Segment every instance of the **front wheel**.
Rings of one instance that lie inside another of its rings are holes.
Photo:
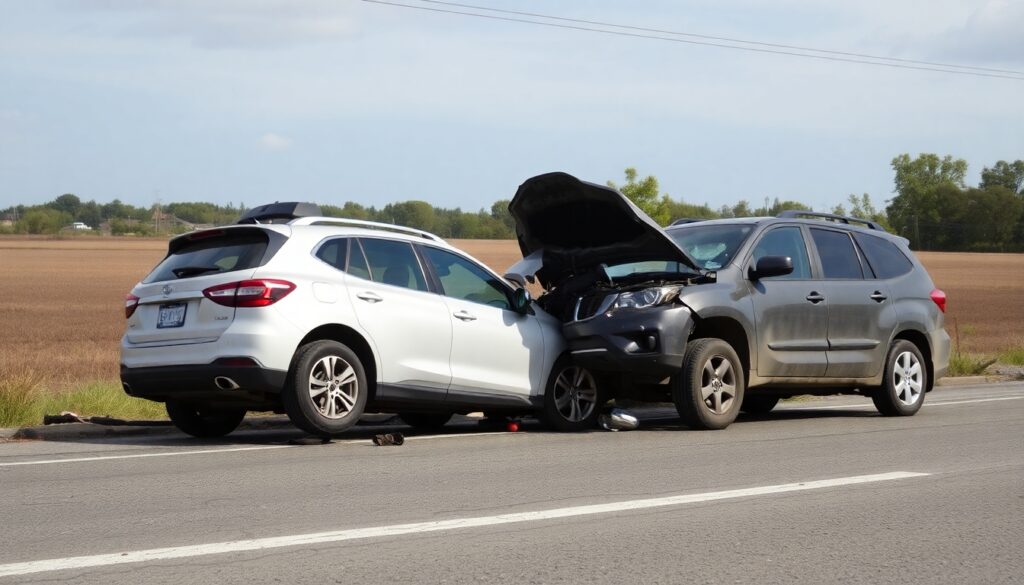
[[[704,338],[690,341],[687,346],[682,370],[671,379],[672,397],[683,423],[692,429],[705,430],[724,429],[736,419],[744,399],[745,376],[742,364],[733,348],[725,341],[715,338]]]
[[[569,358],[562,357],[558,360],[552,370],[545,389],[543,409],[541,415],[543,423],[550,429],[563,432],[575,432],[595,427],[605,395],[596,378],[589,370],[573,364]]]
[[[165,405],[166,411],[173,424],[180,430],[192,436],[200,438],[213,438],[225,436],[235,430],[244,418],[246,409],[216,409],[198,405],[172,401],[168,401]]]
[[[345,345],[332,340],[319,340],[300,347],[295,356],[293,368],[282,394],[282,400],[289,419],[300,429],[315,436],[328,437],[339,434],[354,425],[362,414],[366,405],[368,389],[364,369],[357,355]]]
[[[872,399],[879,412],[886,416],[912,416],[922,407],[927,386],[927,372],[921,352],[912,342],[905,340],[897,340],[890,349],[887,355],[883,383],[872,395]]]

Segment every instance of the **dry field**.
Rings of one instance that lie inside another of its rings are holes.
[[[118,373],[118,342],[124,323],[122,298],[165,254],[166,240],[77,237],[62,240],[7,237],[0,241],[0,377],[29,372],[40,374],[56,389],[91,380],[116,380]],[[1024,284],[1024,254],[1002,254],[921,253],[921,257],[939,287],[945,290],[949,298],[947,328],[953,337],[957,323],[963,351],[996,352],[1012,346],[1024,345],[1024,302],[1020,302]],[[521,257],[514,241],[462,240],[452,242],[500,272]]]

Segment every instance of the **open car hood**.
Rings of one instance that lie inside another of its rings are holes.
[[[610,265],[647,261],[676,261],[692,268],[695,273],[701,272],[694,260],[667,235],[659,225],[622,194],[609,187],[582,181],[566,173],[556,172],[530,178],[521,185],[509,205],[510,212],[516,223],[516,233],[524,260],[508,270],[523,276],[535,274],[541,285],[550,290],[571,276],[595,269],[601,264]]]

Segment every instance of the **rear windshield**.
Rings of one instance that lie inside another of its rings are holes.
[[[667,230],[670,237],[694,259],[699,267],[708,270],[718,270],[736,258],[736,253],[755,227],[753,224],[726,224],[708,225],[693,224]]]
[[[265,230],[227,230],[211,235],[207,232],[201,232],[185,239],[184,243],[173,242],[171,252],[142,282],[148,283],[188,278],[255,268],[265,263],[264,257],[270,244],[270,237]]]

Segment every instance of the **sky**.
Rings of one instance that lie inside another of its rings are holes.
[[[472,9],[418,0],[393,0],[407,7],[356,0],[38,0],[0,4],[0,206],[44,203],[66,192],[105,203],[116,198],[141,207],[180,200],[251,206],[289,200],[374,205],[415,199],[473,211],[511,197],[520,183],[536,174],[563,170],[591,182],[623,181],[626,166],[657,177],[663,191],[678,200],[717,207],[746,199],[756,206],[776,197],[828,210],[852,193],[868,193],[877,205],[893,197],[892,157],[927,152],[967,159],[970,183],[997,160],[1024,159],[1024,73],[1003,74],[1013,79],[925,71],[739,50],[683,42],[702,38],[638,31],[643,28],[904,59],[1024,72],[1024,2],[1017,0],[554,0],[464,0]],[[484,11],[484,7],[637,27],[617,28]],[[449,10],[614,31],[605,33],[438,12]]]

